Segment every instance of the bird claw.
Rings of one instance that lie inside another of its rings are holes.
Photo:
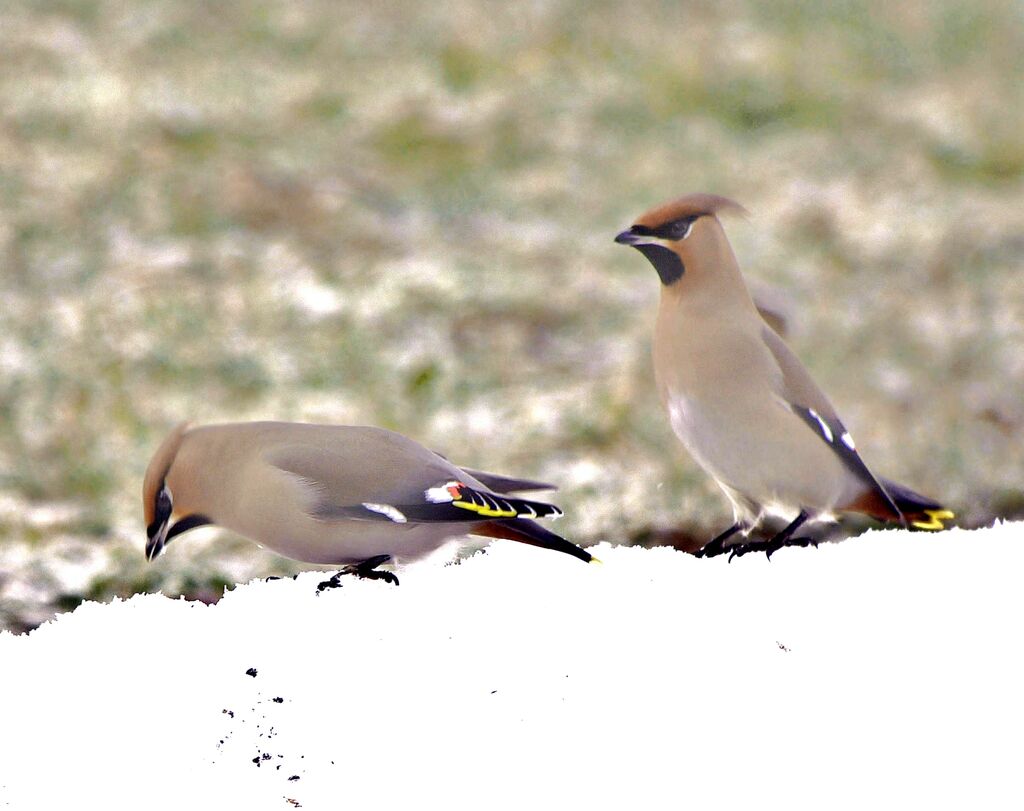
[[[399,585],[399,581],[396,575],[390,572],[384,571],[379,571],[376,567],[391,561],[391,555],[377,555],[357,564],[347,567],[344,571],[363,579],[382,580],[387,583],[395,585]]]
[[[729,550],[719,541],[712,541],[692,554],[698,558],[708,558],[718,556]]]
[[[722,554],[734,547],[726,546],[725,541],[737,533],[747,531],[745,526],[742,522],[737,522],[708,542],[705,546],[693,553],[696,558],[714,557]]]
[[[729,554],[728,563],[737,557],[741,557],[752,552],[764,551],[769,560],[772,553],[780,547],[771,545],[766,541],[764,542],[752,542],[740,544],[736,544],[728,548]]]
[[[318,595],[324,591],[329,589],[340,588],[342,585],[339,579],[348,572],[343,571],[339,571],[327,580],[320,582],[317,586],[316,592]]]
[[[786,546],[800,546],[817,545],[816,540],[808,537],[793,537],[793,532],[809,518],[807,511],[801,511],[797,517],[783,529],[771,537],[762,541],[739,543],[729,547],[730,553],[729,562],[735,557],[739,557],[750,552],[764,551],[769,562],[773,553]]]
[[[392,572],[373,570],[368,570],[363,572],[357,571],[351,572],[362,579],[381,580],[387,583],[397,586],[400,584],[397,576]]]
[[[338,588],[342,586],[340,578],[346,575],[352,575],[361,579],[380,580],[398,587],[399,579],[394,573],[386,571],[378,571],[376,567],[390,561],[391,557],[387,555],[378,555],[356,564],[350,565],[345,567],[330,578],[318,584],[317,589],[317,595],[328,589]]]
[[[812,546],[817,548],[820,540],[806,536],[781,538],[774,537],[763,541],[736,544],[722,551],[729,551],[729,563],[734,558],[753,552],[764,552],[767,560],[771,560],[772,555],[781,548],[790,546],[803,547]]]

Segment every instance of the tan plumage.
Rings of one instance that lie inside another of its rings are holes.
[[[766,513],[779,513],[793,519],[792,524],[768,542],[767,551],[794,540],[791,535],[804,520],[847,511],[932,529],[953,515],[937,503],[897,484],[876,478],[864,464],[832,405],[794,354],[761,315],[751,297],[717,214],[731,211],[745,213],[738,204],[716,195],[688,195],[647,212],[627,231],[618,235],[615,241],[636,247],[652,262],[662,282],[653,348],[656,383],[674,431],[696,460],[718,482],[733,504],[737,523],[709,545],[708,554],[720,552],[731,535],[754,528]]]
[[[546,485],[462,469],[405,436],[379,428],[272,422],[252,422],[174,429],[155,453],[144,478],[143,499],[148,538],[147,556],[153,560],[171,538],[198,525],[215,524],[249,538],[289,558],[312,563],[354,565],[385,557],[400,562],[415,560],[440,547],[451,538],[469,534],[512,539],[564,552],[590,562],[588,553],[528,519],[562,514],[555,506],[504,496],[506,490],[536,489]]]

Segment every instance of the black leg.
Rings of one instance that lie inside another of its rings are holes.
[[[351,573],[360,578],[375,580],[382,580],[388,583],[392,583],[397,586],[399,583],[397,576],[390,572],[383,571],[379,571],[375,568],[391,561],[391,555],[377,555],[353,566],[347,567],[347,573]]]
[[[693,553],[695,557],[701,558],[708,557],[713,557],[722,554],[727,550],[723,543],[737,533],[746,529],[746,525],[742,522],[736,522],[724,531],[711,540],[700,549]]]
[[[377,555],[359,563],[347,566],[328,579],[318,584],[317,589],[318,594],[325,590],[341,587],[340,578],[346,575],[353,575],[362,579],[381,580],[388,583],[392,583],[397,586],[399,582],[397,576],[390,572],[379,571],[375,568],[392,560],[390,555]]]
[[[809,519],[810,515],[806,510],[801,510],[794,520],[779,532],[768,540],[735,545],[731,547],[730,562],[733,557],[741,556],[750,552],[763,551],[769,559],[774,552],[787,545],[796,546],[806,546],[813,543],[812,539],[803,537],[793,538],[793,534]]]

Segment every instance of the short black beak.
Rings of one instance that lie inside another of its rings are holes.
[[[619,244],[629,245],[632,246],[637,244],[642,238],[631,230],[627,230],[620,233],[616,236],[614,241]]]
[[[153,528],[153,531],[148,534],[148,539],[145,550],[146,560],[151,563],[162,551],[165,546],[169,522],[166,521]]]
[[[169,516],[162,524],[155,524],[147,528],[148,538],[146,549],[147,560],[151,562],[158,556],[172,539],[181,534],[195,528],[209,525],[214,522],[204,514],[194,513],[180,519],[171,526]]]

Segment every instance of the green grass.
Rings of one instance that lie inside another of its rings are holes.
[[[674,443],[654,393],[648,354],[657,280],[640,258],[612,244],[612,236],[646,207],[691,190],[715,191],[737,197],[755,216],[726,225],[748,274],[781,287],[797,308],[793,345],[841,409],[874,468],[951,502],[970,526],[1020,512],[1024,481],[1018,450],[1024,425],[1024,288],[1018,280],[1024,252],[1024,20],[1015,2],[886,4],[873,0],[714,4],[570,2],[525,6],[466,0],[454,7],[407,3],[243,2],[212,10],[196,0],[8,3],[0,15],[0,409],[0,626],[22,629],[79,601],[156,589],[213,599],[225,583],[294,568],[236,539],[184,541],[155,566],[145,565],[138,491],[148,456],[174,422],[272,418],[379,424],[401,430],[467,464],[562,482],[563,532],[580,541],[650,542],[711,532],[729,519],[723,499]],[[100,556],[84,588],[60,560],[77,543]],[[51,509],[71,509],[73,517],[52,523]]]

